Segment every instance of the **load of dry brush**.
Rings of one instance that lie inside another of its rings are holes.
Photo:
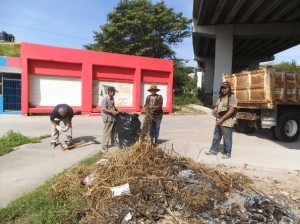
[[[74,169],[63,176],[49,189],[49,194],[53,197],[59,199],[69,199],[73,197],[79,197],[85,202],[74,216],[80,216],[80,223],[101,223],[105,224],[128,223],[254,223],[297,223],[295,216],[296,211],[286,209],[265,197],[247,188],[248,178],[240,174],[232,174],[222,175],[216,170],[177,155],[173,152],[160,149],[145,143],[136,144],[127,149],[104,155],[107,159],[105,164],[99,162],[87,167],[82,166]],[[130,193],[114,196],[111,190],[112,187],[118,186],[129,183]]]

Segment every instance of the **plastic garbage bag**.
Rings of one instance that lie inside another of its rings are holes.
[[[119,143],[119,148],[122,149],[130,146],[135,143],[138,139],[141,126],[141,123],[139,119],[139,115],[135,113],[134,114],[130,114],[123,112],[117,116],[116,121],[116,126],[118,135]]]

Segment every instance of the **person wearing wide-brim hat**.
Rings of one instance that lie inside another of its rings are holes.
[[[162,111],[163,101],[163,97],[156,93],[161,90],[159,89],[158,89],[156,85],[150,85],[149,89],[148,90],[151,94],[147,96],[145,101],[144,108],[151,113],[152,117],[152,121],[150,129],[150,133],[151,143],[155,146],[157,146],[160,131],[160,127],[163,115],[163,109]]]
[[[152,92],[152,91],[156,91],[157,92],[161,90],[159,89],[158,89],[156,85],[151,85],[147,91]]]

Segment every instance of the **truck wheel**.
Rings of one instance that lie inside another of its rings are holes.
[[[288,142],[292,142],[296,141],[299,136],[300,132],[300,126],[299,118],[294,114],[290,113],[286,113],[279,117],[278,123],[276,127],[274,129],[274,133],[277,138],[279,141]]]
[[[256,130],[255,127],[251,127],[248,125],[247,120],[239,119],[238,118],[238,123],[236,125],[235,129],[239,131],[238,132],[246,134],[248,134],[252,133]]]

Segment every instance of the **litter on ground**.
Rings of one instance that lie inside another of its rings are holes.
[[[250,179],[240,173],[229,173],[223,174],[207,165],[195,162],[177,155],[174,151],[154,147],[146,143],[137,143],[128,148],[104,155],[107,163],[96,163],[87,167],[79,167],[72,170],[62,177],[49,189],[49,193],[53,198],[62,199],[69,199],[73,197],[84,197],[85,204],[73,215],[80,218],[80,223],[92,223],[111,224],[120,223],[137,224],[157,223],[164,224],[168,223],[185,224],[218,223],[278,223],[283,224],[300,223],[300,218],[299,204],[289,201],[283,196],[276,198],[270,198],[249,187]],[[126,191],[115,198],[112,187],[124,186],[120,188]],[[93,181],[87,183],[85,178],[92,175]]]

